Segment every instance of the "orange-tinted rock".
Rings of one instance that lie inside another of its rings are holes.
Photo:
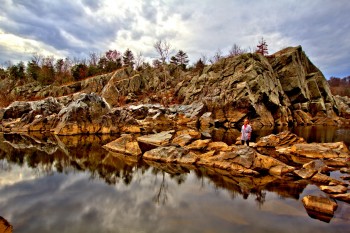
[[[323,191],[327,193],[334,194],[345,193],[347,191],[347,187],[343,186],[344,185],[340,185],[330,186],[322,185],[321,184],[320,189]]]
[[[142,152],[137,141],[136,141],[132,135],[128,134],[129,135],[123,135],[119,138],[103,146],[105,148],[112,151],[120,153],[129,154],[134,156],[138,156],[142,154]]]
[[[303,198],[302,201],[305,208],[310,217],[318,219],[325,222],[330,222],[330,221],[334,215],[334,213],[338,206],[337,203],[325,197],[321,197],[308,195]]]

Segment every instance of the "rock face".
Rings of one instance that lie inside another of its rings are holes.
[[[129,94],[127,93],[133,93],[140,92],[141,89],[145,87],[145,81],[143,77],[139,74],[137,74],[131,70],[125,68],[115,72],[107,84],[106,84],[101,92],[101,96],[109,103],[114,106],[119,105],[123,98]]]
[[[66,135],[83,134],[106,133],[110,133],[112,125],[110,121],[105,116],[109,114],[111,110],[108,104],[104,99],[99,96],[95,94],[82,94],[80,98],[75,101],[70,103],[67,107],[63,108],[57,115],[59,121],[57,125],[54,130],[55,134]]]
[[[213,113],[213,118],[219,121],[226,121],[232,123],[239,123],[246,117],[253,119],[253,125],[284,125],[294,122],[300,124],[336,124],[336,118],[339,111],[337,103],[331,93],[325,78],[319,70],[311,62],[307,57],[300,46],[284,49],[267,58],[256,54],[245,54],[236,57],[223,59],[207,68],[199,75],[179,84],[176,92],[187,104],[197,100],[203,101],[208,111]]]
[[[325,78],[319,69],[315,66],[311,62],[302,50],[301,46],[293,48],[287,48],[276,53],[269,59],[273,69],[275,71],[285,93],[288,97],[292,105],[291,109],[293,113],[299,109],[305,113],[310,113],[312,117],[332,118],[336,117],[336,113],[338,113],[338,107]],[[307,123],[308,119],[305,119],[305,123]]]
[[[234,123],[240,122],[245,117],[255,118],[255,122],[264,125],[274,125],[276,121],[282,124],[286,124],[292,120],[291,113],[288,108],[291,104],[285,95],[278,79],[271,66],[266,58],[257,54],[244,54],[240,56],[232,58],[226,58],[205,69],[201,75],[194,77],[190,80],[179,84],[177,94],[183,98],[185,104],[198,100],[203,101],[208,111],[213,113],[213,118],[222,122],[228,121]]]
[[[40,101],[24,102],[15,102],[3,110],[2,125],[5,131],[20,132],[35,131],[48,132],[52,131],[56,134],[63,135],[85,134],[108,133],[119,132],[118,125],[115,124],[116,120],[119,116],[113,115],[111,109],[106,101],[96,94],[92,93],[93,94],[80,94],[66,98],[59,98],[59,99],[50,97]]]
[[[350,98],[346,96],[342,96],[336,95],[338,96],[334,96],[334,98],[336,102],[339,109],[340,113],[339,115],[347,119],[350,119]],[[348,124],[350,124],[349,121]]]

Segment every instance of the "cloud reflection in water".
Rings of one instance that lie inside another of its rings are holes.
[[[282,181],[269,176],[259,178],[245,177],[228,177],[210,169],[167,165],[151,162],[147,163],[138,161],[105,151],[100,146],[106,142],[94,139],[74,140],[64,139],[56,144],[57,148],[53,150],[44,150],[45,142],[40,145],[41,150],[12,149],[0,142],[2,160],[10,164],[12,170],[0,172],[9,178],[18,174],[26,174],[30,179],[19,179],[0,185],[0,215],[5,217],[14,227],[15,232],[187,232],[230,232],[234,231],[245,232],[259,232],[263,231],[276,232],[308,232],[312,229],[322,232],[342,232],[349,227],[350,208],[344,204],[341,209],[342,218],[335,217],[329,224],[313,219],[308,216],[299,200],[308,189],[307,183]],[[15,155],[24,153],[20,163]],[[22,135],[22,143],[26,141]],[[53,154],[42,153],[48,151]],[[84,141],[83,145],[77,143]]]

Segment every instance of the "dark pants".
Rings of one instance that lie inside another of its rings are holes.
[[[245,140],[247,141],[241,140],[241,143],[243,146],[245,141],[248,147],[249,145],[249,141],[251,140]]]

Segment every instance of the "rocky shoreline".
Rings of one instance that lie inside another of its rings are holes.
[[[236,145],[229,146],[223,142],[214,142],[210,138],[206,138],[199,132],[195,130],[188,130],[176,131],[172,130],[153,134],[138,136],[131,134],[125,134],[103,147],[108,150],[117,153],[119,157],[132,157],[136,160],[142,159],[149,162],[211,168],[224,176],[243,176],[264,177],[266,174],[288,180],[305,180],[318,186],[328,197],[308,196],[304,197],[302,201],[308,213],[321,219],[327,219],[334,214],[337,204],[334,199],[350,203],[350,193],[348,189],[350,176],[343,176],[341,180],[330,177],[330,172],[339,171],[350,174],[350,151],[343,142],[327,143],[306,143],[305,140],[287,131],[274,135],[263,137],[251,147],[240,145],[238,139]]]
[[[132,133],[111,136],[110,134],[92,135],[58,136],[54,134],[0,133],[0,152],[1,158],[7,158],[9,162],[27,161],[31,167],[39,166],[47,173],[51,168],[61,172],[65,170],[64,166],[72,166],[79,170],[87,170],[98,175],[108,183],[115,182],[116,174],[123,175],[117,179],[132,179],[131,172],[133,167],[148,166],[161,170],[175,177],[180,177],[187,174],[192,170],[198,173],[203,173],[217,185],[228,189],[245,197],[250,194],[257,195],[257,200],[265,189],[276,192],[280,195],[300,200],[300,195],[307,185],[312,184],[318,187],[322,195],[308,195],[301,199],[309,215],[322,221],[329,222],[333,216],[339,201],[350,203],[349,181],[350,177],[350,154],[348,149],[342,142],[330,143],[305,143],[305,140],[287,131],[282,132],[276,135],[272,134],[261,138],[250,147],[239,145],[239,139],[236,144],[229,145],[221,141],[214,141],[210,133],[189,128],[184,128],[180,130],[172,130],[146,134]],[[331,174],[335,172],[342,173],[341,178],[334,178]],[[90,148],[84,151],[83,147]]]

